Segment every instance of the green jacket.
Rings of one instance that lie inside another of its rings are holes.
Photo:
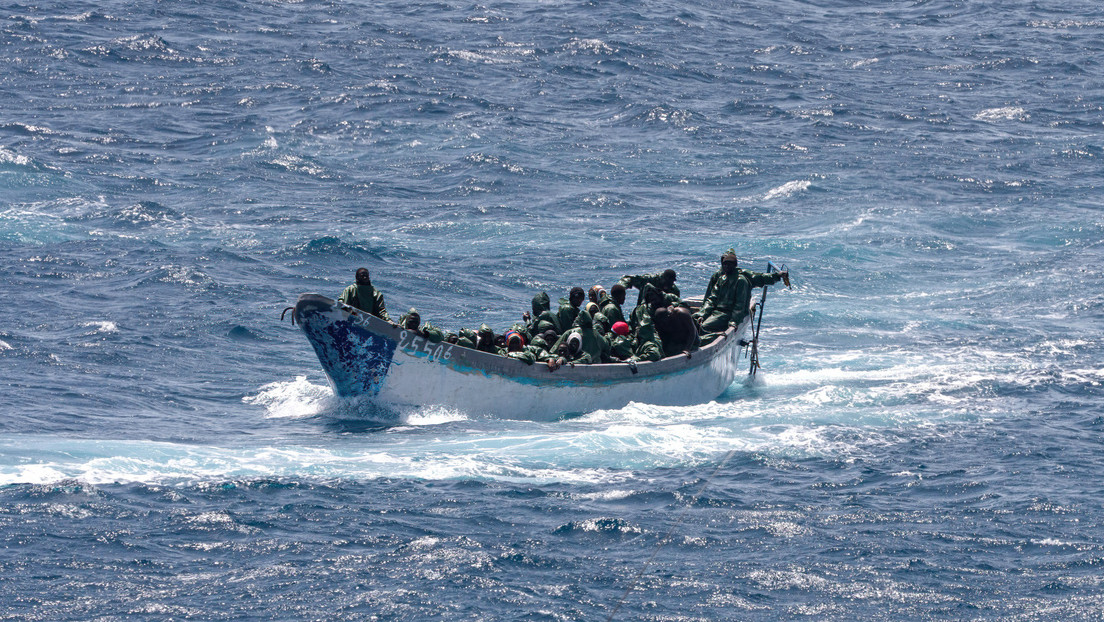
[[[550,312],[550,300],[547,293],[543,292],[534,296],[531,303],[532,311],[529,322],[527,323],[523,332],[526,338],[530,342],[545,331],[550,329],[555,330],[558,334],[560,331],[556,323],[556,317]]]
[[[633,341],[631,335],[621,336],[622,335],[611,334],[612,338],[610,341],[610,355],[612,359],[622,361],[629,359],[633,356]]]
[[[546,353],[542,348],[531,346],[524,346],[521,351],[511,352],[507,352],[504,356],[518,360],[526,364],[530,365],[539,360],[545,360]]]
[[[465,328],[461,328],[457,333],[458,338],[457,345],[475,350],[478,336],[475,330]]]
[[[681,294],[677,284],[672,283],[669,288],[664,288],[660,286],[663,281],[663,273],[646,275],[625,275],[619,281],[626,289],[635,288],[639,291],[637,304],[639,305],[643,300],[644,288],[645,284],[651,284],[665,294],[672,294],[681,300]]]
[[[603,293],[598,302],[601,313],[608,319],[610,326],[620,321],[626,321],[623,311],[620,306],[616,304],[608,294]]]
[[[568,362],[581,363],[607,363],[611,361],[609,342],[600,335],[594,328],[592,319],[588,313],[579,312],[579,325],[575,328],[564,333],[553,347],[551,352],[557,352],[561,344],[566,343],[572,333],[578,333],[582,338],[582,346],[581,353],[575,359],[568,359]]]
[[[663,349],[662,342],[654,325],[650,320],[641,326],[636,332],[633,350],[633,359],[643,361],[660,361],[663,357]]]
[[[574,306],[566,299],[562,299],[555,318],[557,331],[561,333],[565,333],[573,326],[576,319],[579,314],[579,308]]]
[[[339,298],[340,302],[376,316],[386,321],[391,321],[386,310],[383,296],[381,292],[371,285],[363,286],[353,284],[345,288]]]
[[[703,304],[698,314],[703,319],[703,328],[710,332],[726,329],[729,323],[739,324],[747,316],[751,298],[751,290],[756,287],[761,287],[781,281],[781,274],[758,273],[738,268],[727,275],[720,270],[711,277]]]
[[[421,323],[418,329],[413,332],[425,337],[430,343],[439,343],[445,339],[445,333],[440,329],[430,323]],[[405,314],[399,317],[399,322],[400,327],[405,327],[408,314]]]

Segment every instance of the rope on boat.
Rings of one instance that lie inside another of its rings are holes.
[[[683,523],[688,512],[696,503],[707,487],[737,451],[736,449],[730,449],[711,474],[707,477],[693,497],[680,513],[676,521],[669,529],[666,534],[656,545],[651,555],[633,577],[607,619],[607,622],[611,622],[622,606],[630,593],[637,585],[662,548],[670,539],[675,530]]]
[[[295,307],[290,306],[285,308],[281,314],[281,321],[284,321],[285,316],[290,309],[292,312],[291,321],[294,326],[296,323],[296,318]]]

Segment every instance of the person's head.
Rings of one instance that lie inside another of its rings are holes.
[[[721,256],[721,269],[723,273],[728,274],[735,270],[738,265],[737,257],[733,249],[730,249]]]
[[[532,310],[534,317],[540,315],[541,313],[550,309],[550,300],[548,294],[545,292],[541,292],[533,297],[531,304]]]
[[[588,302],[585,308],[586,312],[592,317],[599,312],[599,308],[597,302]]]
[[[588,293],[588,297],[591,302],[595,303],[599,303],[603,294],[605,294],[605,290],[602,286],[598,285],[593,285],[590,289]]]
[[[420,325],[420,315],[415,308],[411,308],[404,318],[403,327],[408,330],[417,330]]]
[[[476,339],[476,350],[488,351],[493,347],[495,338],[493,331],[487,324],[482,324],[477,332]]]
[[[569,301],[572,306],[578,308],[586,298],[586,295],[583,289],[579,287],[575,287],[570,290],[569,297]]]
[[[626,297],[626,288],[622,284],[618,283],[611,288],[611,298],[619,306],[624,304]]]
[[[676,283],[677,277],[675,270],[671,269],[666,269],[662,274],[662,284],[664,291],[668,290]]]
[[[665,299],[663,293],[658,289],[649,285],[645,285],[644,300],[646,304],[655,309],[661,306],[665,306]]]
[[[447,343],[454,344],[458,343],[459,336],[455,333],[448,333],[445,340]]]
[[[627,336],[630,332],[630,327],[626,322],[622,321],[618,321],[612,325],[611,330],[614,333],[620,336]]]
[[[582,352],[582,337],[578,332],[573,332],[567,340],[567,353],[573,357]]]
[[[555,330],[551,329],[547,329],[541,334],[541,338],[548,344],[554,344],[558,338],[558,334]]]
[[[518,331],[511,330],[505,334],[505,340],[506,350],[509,352],[517,352],[522,350],[525,345],[524,337]]]
[[[361,285],[370,285],[370,274],[367,268],[361,267],[356,270],[355,275],[356,284]]]

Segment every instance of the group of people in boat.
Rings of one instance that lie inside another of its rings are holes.
[[[783,281],[789,285],[788,272],[760,273],[740,268],[734,250],[730,249],[721,256],[721,267],[710,279],[701,306],[695,311],[681,296],[675,270],[668,269],[656,274],[625,275],[608,290],[598,284],[585,291],[579,287],[572,288],[553,314],[548,293],[542,292],[533,297],[531,311],[522,314],[522,320],[499,334],[484,323],[476,330],[464,328],[448,333],[429,323],[423,323],[417,310],[413,308],[399,318],[397,325],[422,336],[434,343],[445,342],[519,360],[527,364],[544,363],[551,369],[567,364],[655,361],[680,353],[690,353],[721,335],[732,325],[738,325],[748,316],[752,289]],[[355,274],[355,283],[341,292],[340,302],[393,323],[387,311],[382,293],[372,285],[369,270],[360,267]],[[624,306],[628,289],[638,290],[637,302],[626,317]]]

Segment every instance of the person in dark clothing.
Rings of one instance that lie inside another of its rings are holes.
[[[598,303],[600,311],[607,319],[611,326],[616,323],[626,321],[622,308],[625,298],[625,288],[619,283],[611,288],[612,294],[606,294],[603,290],[598,296]]]
[[[383,295],[371,283],[369,271],[362,267],[355,271],[355,284],[346,287],[339,298],[340,302],[378,317],[386,321],[392,322],[386,310]]]
[[[400,317],[399,321],[399,325],[405,329],[424,337],[432,343],[439,343],[445,339],[445,334],[441,330],[429,323],[422,324],[420,315],[415,308],[411,308],[408,313]]]
[[[477,334],[475,349],[481,351],[494,354],[505,354],[498,346],[496,343],[496,337],[492,329],[486,324],[481,324]]]
[[[690,352],[698,348],[698,337],[697,326],[688,308],[673,305],[657,309],[654,314],[654,322],[661,339],[664,356],[670,356],[683,352]]]
[[[663,294],[660,290],[649,283],[643,285],[642,299],[641,303],[636,306],[630,315],[629,324],[634,332],[638,330],[641,325],[654,322],[654,314],[656,310],[667,305],[667,301]]]
[[[531,303],[532,313],[523,313],[523,319],[525,322],[525,329],[523,333],[530,342],[538,336],[548,330],[554,330],[558,333],[556,322],[556,317],[551,313],[549,296],[546,292],[542,292],[534,296]]]
[[[581,287],[575,287],[570,290],[568,300],[565,301],[561,299],[561,303],[556,315],[556,327],[559,333],[564,333],[572,327],[579,313],[579,309],[587,295]]]
[[[673,295],[677,299],[681,300],[681,293],[676,283],[677,277],[676,272],[672,269],[666,269],[662,273],[647,275],[625,275],[620,279],[619,284],[626,288],[636,288],[639,292],[637,305],[643,301],[644,293],[644,285],[650,284],[656,287],[661,293]]]
[[[702,306],[694,318],[700,319],[702,332],[723,332],[732,324],[739,325],[749,314],[752,288],[774,284],[779,281],[788,279],[788,273],[780,272],[771,274],[754,272],[739,268],[737,258],[733,249],[729,249],[721,258],[721,269],[711,277]]]

